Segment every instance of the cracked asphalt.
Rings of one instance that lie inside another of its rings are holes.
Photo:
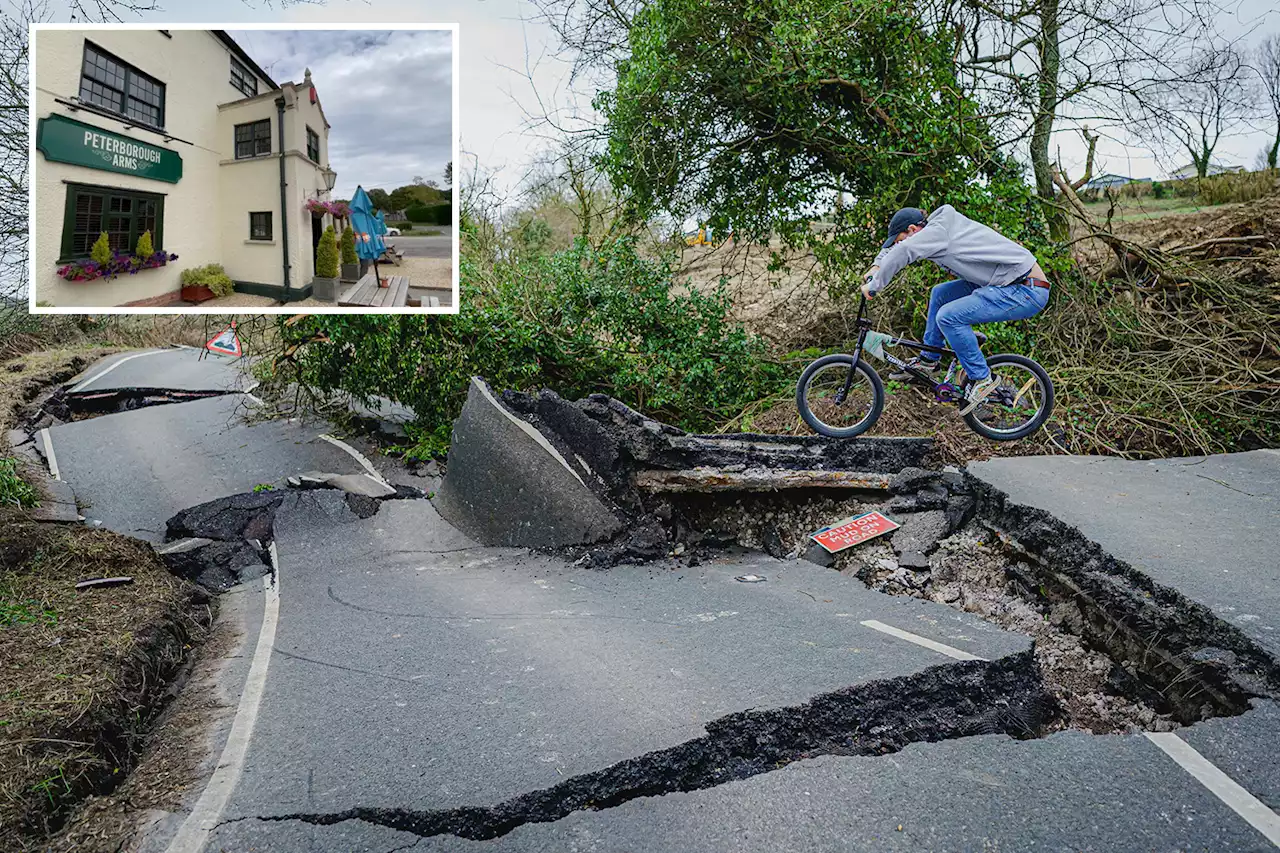
[[[1240,790],[1198,777],[1151,738],[1064,732],[1033,741],[1012,738],[1028,709],[1009,699],[1027,689],[1030,640],[939,604],[872,593],[858,580],[809,564],[753,554],[729,555],[693,568],[664,563],[592,571],[522,549],[481,547],[445,522],[427,500],[386,501],[375,516],[360,520],[332,493],[317,492],[281,510],[275,521],[279,601],[255,723],[216,819],[183,849],[172,846],[187,813],[164,815],[138,849],[146,851],[493,851],[1062,850],[1261,851],[1280,841],[1280,707],[1261,699],[1247,714],[1204,722],[1177,732],[1181,742]],[[236,395],[109,415],[49,430],[62,476],[92,506],[84,513],[113,529],[159,542],[167,518],[179,509],[312,469],[350,474],[364,469],[349,453],[317,437],[323,425],[235,422]],[[93,391],[183,376],[189,390],[245,388],[229,363],[193,363],[187,350],[133,358],[92,381]],[[245,584],[225,618],[242,619],[248,656],[271,605],[262,585]],[[233,707],[247,689],[249,661],[228,660],[221,690]],[[229,732],[225,723],[210,732],[214,766]],[[1007,486],[1044,473],[1009,469]],[[189,809],[206,788],[202,779],[188,793]],[[1092,536],[1088,515],[1069,519]],[[738,583],[743,574],[763,575],[764,583]],[[915,642],[865,623],[906,631]]]

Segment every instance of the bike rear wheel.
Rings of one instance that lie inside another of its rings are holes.
[[[796,399],[799,412],[805,423],[818,434],[834,438],[851,438],[862,434],[874,425],[884,408],[884,390],[879,376],[866,362],[848,355],[837,354],[823,357],[810,364],[802,374],[797,385]]]
[[[1000,385],[985,401],[963,418],[974,432],[994,441],[1009,441],[1021,439],[1039,430],[1052,412],[1054,401],[1054,389],[1048,373],[1032,359],[1012,354],[999,354],[987,359],[988,367],[1000,380]]]

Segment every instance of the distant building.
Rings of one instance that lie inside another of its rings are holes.
[[[1238,173],[1246,171],[1243,166],[1211,163],[1206,172],[1206,176],[1211,176],[1229,173]],[[1182,180],[1199,176],[1196,164],[1188,164],[1170,173],[1169,180]]]
[[[1148,178],[1137,179],[1131,177],[1107,173],[1099,176],[1092,179],[1085,184],[1083,188],[1086,191],[1095,191],[1102,190],[1113,187],[1122,186],[1131,183],[1150,183],[1152,179]]]

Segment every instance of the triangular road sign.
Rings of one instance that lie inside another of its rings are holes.
[[[217,335],[206,344],[206,349],[213,353],[229,355],[235,357],[239,357],[243,355],[241,343],[235,330],[236,325],[234,320],[231,325]]]

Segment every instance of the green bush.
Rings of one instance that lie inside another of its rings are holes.
[[[11,458],[0,458],[0,506],[34,507],[38,505],[38,496],[35,490],[19,476],[16,459]]]
[[[358,263],[358,257],[355,248],[353,227],[349,225],[343,231],[341,237],[341,262],[345,265],[354,265]]]
[[[148,230],[143,233],[139,239],[135,251],[135,256],[144,260],[151,257],[154,252],[151,232]]]
[[[323,278],[337,278],[339,273],[338,266],[339,257],[333,226],[327,226],[323,232],[317,248],[316,261],[316,276]]]
[[[414,223],[438,225],[451,225],[451,204],[447,203],[430,205],[415,205],[408,208],[405,212],[410,221]]]
[[[1166,194],[1165,186],[1158,181],[1152,183],[1152,194],[1155,199],[1163,199]]]
[[[96,240],[91,249],[90,256],[93,261],[101,265],[107,264],[111,262],[113,255],[109,242],[108,236],[106,232],[101,232],[100,237]]]
[[[1233,202],[1245,202],[1254,200],[1270,194],[1276,187],[1276,173],[1267,170],[1256,172],[1228,173],[1197,180],[1196,194],[1201,203],[1211,205]]]
[[[279,323],[281,351],[300,348],[274,372],[276,382],[297,381],[324,391],[343,390],[358,396],[383,395],[412,407],[419,418],[412,430],[420,455],[437,455],[447,448],[452,422],[461,409],[471,375],[482,375],[498,389],[535,390],[545,386],[572,400],[596,392],[607,393],[648,414],[689,430],[710,429],[739,415],[745,405],[788,386],[794,373],[765,357],[765,343],[727,320],[728,298],[723,292],[676,294],[670,266],[640,257],[629,238],[594,249],[582,241],[560,254],[507,262],[483,271],[465,256],[462,260],[460,314],[450,317],[419,315],[311,315],[292,325]]]
[[[204,266],[190,268],[183,270],[180,276],[180,284],[184,286],[206,286],[218,297],[230,296],[234,291],[234,283],[225,272],[224,268],[218,264],[209,264]]]

